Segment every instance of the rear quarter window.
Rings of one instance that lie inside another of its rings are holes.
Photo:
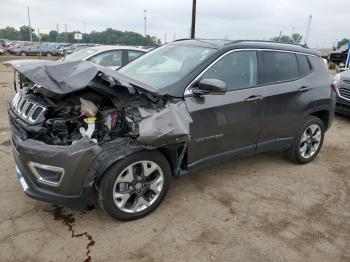
[[[307,56],[305,55],[298,55],[299,64],[300,70],[300,76],[304,76],[310,73],[312,70],[310,63]]]
[[[270,51],[263,51],[263,84],[266,84],[282,82],[293,80],[299,77],[299,74],[297,58],[295,54],[286,52]]]

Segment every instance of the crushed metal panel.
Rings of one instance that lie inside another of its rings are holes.
[[[17,71],[22,74],[31,81],[56,94],[65,94],[85,88],[91,80],[95,78],[97,74],[101,71],[99,67],[87,61],[60,62],[50,61],[34,61],[28,62],[8,61],[3,64],[11,66]]]
[[[72,62],[41,60],[43,61],[33,60],[12,60],[3,63],[4,65],[13,67],[17,71],[34,83],[40,85],[42,89],[47,90],[53,93],[61,95],[65,95],[72,92],[83,89],[96,77],[101,73],[113,82],[113,84],[127,87],[129,89],[135,86],[159,95],[165,95],[152,87],[145,84],[129,78],[112,69],[95,64],[88,61],[70,61]]]
[[[139,123],[139,134],[138,141],[143,144],[148,145],[161,145],[180,142],[189,141],[190,139],[190,125],[193,121],[188,112],[184,101],[178,101],[180,102],[168,104],[164,109],[151,115],[146,114],[142,111],[143,115],[147,115],[148,116]]]

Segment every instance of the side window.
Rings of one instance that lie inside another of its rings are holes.
[[[295,54],[286,52],[270,51],[263,51],[263,73],[264,71],[263,83],[267,84],[281,82],[295,79],[299,77],[299,73],[298,68],[297,59]]]
[[[145,53],[139,51],[129,50],[128,53],[128,58],[129,62],[130,62],[143,54]]]
[[[121,66],[122,60],[122,50],[118,50],[114,51],[109,51],[98,54],[89,59],[90,62],[103,66],[108,66],[112,67],[117,66]]]
[[[255,51],[236,51],[238,52],[233,52],[225,56],[210,68],[203,74],[202,78],[218,79],[226,83],[228,91],[236,90],[256,86],[257,80],[257,55]]]
[[[298,55],[300,70],[300,76],[304,76],[310,73],[312,70],[308,59],[307,56],[303,55]]]

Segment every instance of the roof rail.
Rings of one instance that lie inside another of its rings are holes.
[[[191,40],[191,38],[183,38],[179,39],[176,39],[171,42],[174,42],[186,40]],[[193,40],[193,39],[192,38],[192,40]]]
[[[301,44],[290,42],[281,42],[265,40],[235,40],[227,44],[231,44],[245,42],[253,42],[266,43],[283,44],[293,45],[302,47],[307,48],[309,47],[305,44]]]

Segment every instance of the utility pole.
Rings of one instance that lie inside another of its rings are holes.
[[[167,35],[168,34],[164,33],[164,45],[167,41]]]
[[[195,31],[196,15],[196,0],[193,0],[192,9],[192,16],[191,31],[191,39],[194,39],[195,37]]]
[[[83,26],[83,31],[82,42],[84,42],[84,38],[85,32],[86,23],[84,21]]]
[[[41,40],[39,28],[38,29],[38,34],[39,48],[39,54],[40,60],[42,55],[41,48],[41,43],[40,45],[41,41]]]
[[[280,41],[283,31],[281,30],[278,38],[278,42],[280,42]]]
[[[147,14],[147,10],[145,9],[143,10],[144,14],[144,35],[146,38],[147,33],[146,35],[146,28]]]
[[[29,27],[30,39],[31,43],[33,39],[32,38],[32,31],[30,17],[30,12],[29,7],[27,7],[27,11],[28,17]]]
[[[56,24],[57,38],[57,40],[55,41],[59,42],[59,24]]]
[[[67,24],[65,24],[65,35],[64,40],[65,38],[65,43],[67,43]]]
[[[306,46],[308,42],[310,31],[311,27],[312,15],[310,15],[308,21],[307,28],[304,40],[304,45]]]

